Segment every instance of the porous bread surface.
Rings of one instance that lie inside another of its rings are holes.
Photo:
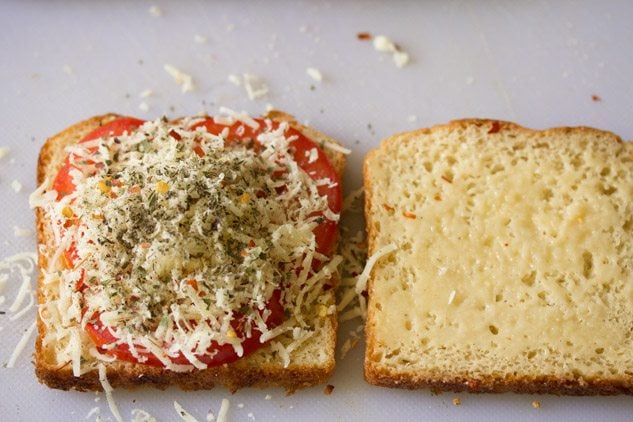
[[[535,131],[510,123],[485,120],[463,120],[423,130],[392,136],[365,158],[364,174],[370,255],[384,245],[395,244],[398,249],[378,262],[370,278],[365,365],[365,376],[370,383],[405,388],[430,387],[437,390],[506,391],[564,394],[633,394],[633,146],[611,133],[588,128],[563,128]]]
[[[231,391],[246,387],[284,387],[288,392],[325,382],[333,373],[337,323],[336,314],[324,318],[320,316],[316,306],[306,320],[323,319],[316,333],[292,351],[290,364],[284,368],[282,356],[269,345],[258,350],[252,354],[233,363],[211,368],[182,373],[173,372],[166,369],[125,362],[105,363],[109,382],[114,388],[121,387],[127,388],[144,385],[152,385],[161,389],[176,385],[186,390],[209,389],[221,384]],[[42,341],[47,329],[55,328],[45,325],[46,311],[38,314],[38,333],[34,357],[35,371],[40,381],[52,388],[82,390],[101,390],[102,386],[99,380],[97,368],[78,377],[73,376],[71,362],[60,362],[53,347],[45,347]],[[119,117],[115,114],[107,114],[88,119],[72,126],[47,140],[40,152],[37,170],[38,186],[48,179],[53,180],[67,154],[64,148],[77,142],[94,129]],[[38,304],[45,304],[58,296],[58,286],[43,284],[42,269],[47,268],[49,257],[56,248],[53,235],[43,209],[39,207],[36,211],[36,219],[38,242],[38,265],[40,272],[38,279]],[[313,129],[298,124],[292,116],[275,110],[266,116],[278,120],[283,120],[304,133],[315,142],[326,141],[341,145],[335,140]],[[345,155],[323,148],[324,152],[341,178],[344,170]],[[286,333],[272,340],[287,346],[293,341],[291,333]],[[335,304],[334,288],[322,293],[328,296],[327,304]],[[96,360],[87,364],[98,364]]]

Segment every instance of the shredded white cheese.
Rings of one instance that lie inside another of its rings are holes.
[[[324,141],[323,144],[324,147],[333,151],[348,155],[352,152],[351,150],[333,142],[328,141]]]
[[[243,84],[246,91],[247,95],[250,100],[254,100],[265,96],[269,91],[268,85],[264,81],[263,79],[258,76],[254,74],[248,73],[243,73]]]
[[[133,409],[131,412],[133,417],[132,422],[157,422],[157,419],[150,414],[146,411],[142,409]]]
[[[21,228],[13,225],[14,237],[28,237],[32,236],[33,232],[31,229],[25,228]]]
[[[367,282],[369,278],[375,264],[382,258],[390,254],[399,248],[394,244],[388,244],[379,249],[372,254],[368,259],[364,269],[360,276],[358,278],[356,285],[356,293],[360,294],[367,289]]]
[[[106,368],[105,365],[100,363],[98,367],[99,380],[102,386],[104,392],[111,412],[113,416],[117,422],[122,422],[123,420],[117,406],[112,394],[113,389],[110,384],[107,378]]]
[[[23,335],[13,351],[6,365],[6,368],[13,368],[18,358],[30,340],[35,330],[36,326],[36,322],[33,322]]]
[[[165,64],[163,67],[166,72],[171,76],[178,85],[181,85],[182,91],[184,93],[193,91],[195,87],[192,76],[184,72],[170,64]]]
[[[180,417],[184,422],[198,422],[198,420],[189,413],[176,401],[174,401],[174,407],[176,411]]]
[[[323,76],[321,72],[317,69],[313,67],[308,67],[306,70],[307,75],[314,80],[318,82],[322,82],[323,80]]]
[[[156,5],[152,5],[148,10],[151,16],[152,15],[154,17],[159,17],[163,15],[161,8]]]
[[[9,154],[10,150],[10,148],[8,147],[0,147],[0,159],[4,158],[5,156]]]
[[[397,46],[391,39],[386,36],[382,35],[374,36],[373,43],[374,49],[380,52],[387,53],[391,53],[395,64],[399,68],[401,68],[408,64],[410,59],[408,53],[401,51]]]
[[[14,179],[11,183],[11,186],[14,191],[14,192],[19,193],[23,188],[23,187],[22,183],[17,180]]]
[[[230,401],[228,399],[224,398],[222,400],[220,409],[218,413],[217,420],[219,422],[227,422],[227,417],[230,405]]]

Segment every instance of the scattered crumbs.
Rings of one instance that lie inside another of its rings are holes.
[[[471,85],[475,82],[475,78],[472,76],[468,76],[465,81],[467,85]]]
[[[8,147],[0,147],[0,159],[4,158],[10,152],[10,148]]]
[[[133,417],[132,422],[157,422],[157,419],[153,417],[153,416],[146,411],[141,409],[132,409],[131,413]]]
[[[70,65],[66,64],[64,64],[62,69],[64,73],[68,75],[72,75],[74,73],[73,70]]]
[[[266,112],[270,112],[270,111],[274,110],[274,106],[270,103],[267,103],[265,106],[265,110]]]
[[[14,236],[17,237],[28,237],[32,235],[33,234],[32,230],[31,230],[27,228],[22,228],[15,226],[13,226]]]
[[[11,188],[17,193],[21,191],[23,187],[23,186],[19,181],[14,179],[11,183]]]
[[[534,409],[538,409],[542,406],[541,405],[540,401],[536,400],[535,400],[533,401],[532,402],[532,406]]]
[[[238,403],[237,406],[237,408],[241,409],[244,408],[244,404],[242,403]]]
[[[358,32],[356,36],[358,40],[371,40],[372,37],[370,33],[368,32]]]
[[[418,118],[417,117],[416,115],[409,115],[407,118],[408,122],[412,122],[410,123],[416,122]]]
[[[271,400],[272,398],[273,397],[269,394],[267,394],[264,399],[267,400]]]
[[[291,405],[287,408],[292,409],[295,407],[292,405]]]
[[[197,34],[195,35],[194,36],[194,42],[198,44],[204,44],[207,42],[207,38],[204,36]]]
[[[306,25],[303,25],[299,27],[299,32],[304,33],[306,33],[308,29]]]
[[[250,411],[247,415],[247,417],[251,420],[255,420],[254,414],[251,412]]]
[[[456,397],[454,399],[453,397],[453,401],[452,399],[454,405],[456,406],[460,406],[461,405],[461,401],[460,398]]]
[[[184,93],[189,92],[194,90],[194,85],[192,77],[188,74],[184,72],[170,64],[165,64],[163,67],[166,72],[171,76],[178,85],[181,85],[182,91]]]
[[[448,301],[448,305],[452,304],[452,303],[454,300],[456,293],[455,289],[454,291],[453,289],[449,295]]]
[[[328,384],[324,389],[324,394],[328,396],[331,395],[335,387],[334,385]]]
[[[144,101],[139,104],[139,109],[142,111],[147,112],[149,110],[149,106],[147,102]]]
[[[393,58],[394,62],[398,68],[402,68],[408,64],[410,59],[408,53],[398,51],[393,54]]]
[[[153,95],[153,91],[151,89],[147,89],[143,91],[139,94],[140,99],[141,98],[147,98]]]
[[[323,80],[323,76],[321,72],[317,69],[313,67],[308,67],[306,70],[307,75],[311,77],[314,80],[320,82]]]
[[[597,102],[601,101],[602,100],[601,97],[595,94],[591,95],[591,97],[592,101]]]
[[[213,414],[212,410],[209,410],[206,416],[206,420],[207,422],[211,422],[215,421],[216,418],[214,412]]]
[[[235,25],[231,23],[227,25],[225,29],[227,30],[225,31],[229,31],[229,32],[234,30],[235,26]]]
[[[149,9],[149,13],[154,17],[158,17],[162,16],[163,13],[161,9],[156,5],[152,5]]]

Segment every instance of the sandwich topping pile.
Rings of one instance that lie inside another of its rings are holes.
[[[296,342],[304,341],[319,328],[305,318],[307,309],[319,308],[323,316],[336,312],[323,300],[323,291],[334,287],[331,279],[341,258],[332,256],[341,206],[341,189],[338,175],[319,146],[285,123],[242,116],[189,118],[173,122],[162,120],[147,122],[131,118],[119,118],[89,133],[77,144],[67,148],[68,155],[55,179],[40,186],[38,206],[43,207],[52,227],[55,248],[44,271],[44,283],[60,285],[54,300],[39,306],[44,325],[54,324],[57,329],[44,331],[43,347],[54,347],[59,362],[71,363],[75,377],[95,368],[82,363],[88,359],[109,362],[114,360],[138,363],[182,372],[226,364],[250,354],[284,332],[291,332]]]

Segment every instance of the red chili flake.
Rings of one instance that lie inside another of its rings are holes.
[[[591,95],[591,97],[592,101],[597,102],[601,101],[602,100],[601,97],[595,94]]]
[[[324,388],[324,394],[329,396],[330,395],[331,395],[335,387],[333,385],[329,384]]]
[[[452,180],[448,177],[444,175],[441,176],[442,180],[443,180],[449,183],[452,183]]]
[[[372,36],[369,32],[361,32],[357,33],[357,39],[362,40],[369,40],[373,37]]]
[[[500,130],[500,123],[497,121],[493,121],[492,124],[491,128],[489,129],[488,134],[494,134],[499,132]]]
[[[176,131],[172,129],[169,133],[170,136],[176,140],[179,141],[182,139],[181,135],[176,132]]]
[[[250,239],[249,242],[249,247],[252,248],[256,246],[256,245],[253,239]]]
[[[394,208],[385,203],[382,204],[385,209],[386,210],[390,212],[393,212],[394,210]]]
[[[441,196],[439,193],[434,196],[434,200],[439,201],[441,201]]]
[[[413,213],[405,211],[402,214],[405,218],[414,219],[418,217]]]
[[[203,158],[205,155],[205,153],[199,145],[196,145],[193,149],[194,152],[201,158]]]

